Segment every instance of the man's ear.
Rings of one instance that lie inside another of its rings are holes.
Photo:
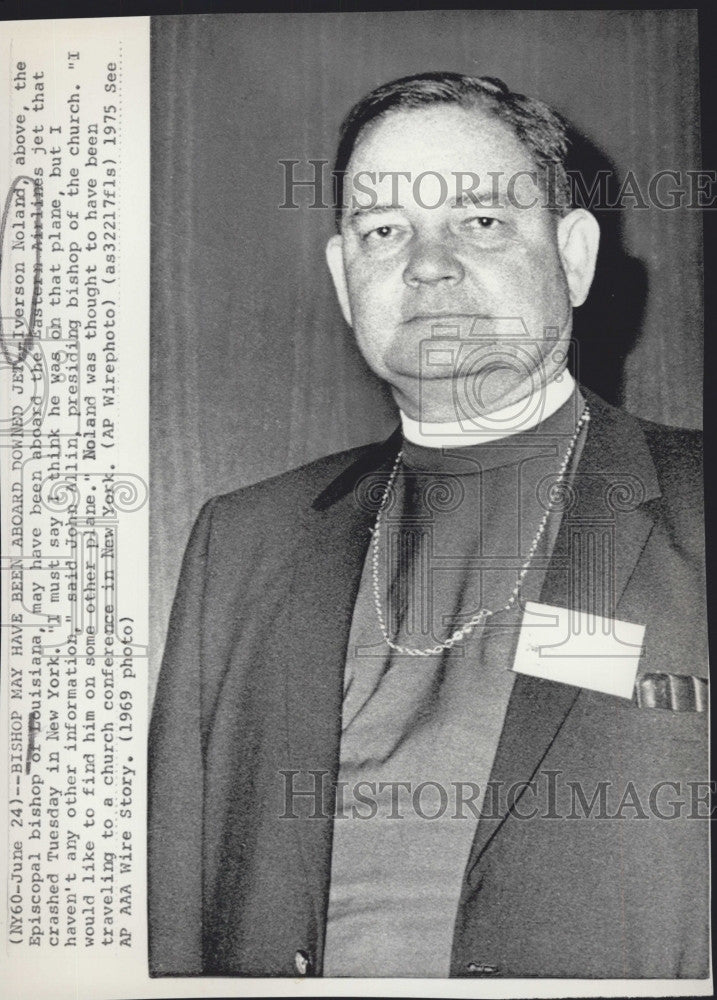
[[[585,209],[575,209],[559,220],[557,233],[559,254],[569,289],[571,304],[575,307],[582,305],[587,297],[594,275],[598,250],[600,234],[599,224],[593,215]]]
[[[343,315],[348,325],[352,325],[350,306],[343,259],[343,237],[339,234],[335,234],[329,240],[326,247],[326,258]]]

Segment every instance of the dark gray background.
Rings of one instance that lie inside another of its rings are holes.
[[[611,167],[621,179],[631,169],[644,186],[655,170],[699,168],[697,15],[690,11],[486,11],[209,15],[153,19],[152,75],[151,602],[152,677],[156,672],[181,555],[194,517],[205,498],[275,474],[329,452],[382,437],[395,426],[395,412],[388,393],[366,369],[341,318],[324,263],[323,247],[334,226],[330,211],[279,210],[283,192],[282,159],[332,159],[340,119],[358,98],[379,83],[414,72],[445,70],[501,77],[511,88],[542,98],[565,114],[581,135],[575,146],[580,169]],[[688,427],[700,426],[702,341],[701,218],[697,211],[664,211],[654,207],[602,214],[603,242],[596,281],[589,302],[576,315],[580,378],[608,398],[647,418]]]

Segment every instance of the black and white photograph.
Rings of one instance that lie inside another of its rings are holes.
[[[153,25],[152,548],[155,613],[173,599],[149,742],[149,947],[153,975],[650,979],[702,978],[709,975],[706,786],[706,649],[701,460],[701,252],[696,19],[690,11],[455,11],[161,19]],[[173,595],[183,542],[193,526]]]
[[[0,980],[8,1000],[127,1000],[258,996],[332,996],[530,998],[711,996],[711,830],[716,792],[709,761],[710,454],[710,227],[717,207],[709,14],[705,9],[510,9],[342,4],[123,4],[79,10],[29,2],[0,9],[0,187],[0,823],[5,831],[0,898]]]

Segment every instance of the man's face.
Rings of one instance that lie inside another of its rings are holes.
[[[548,377],[563,367],[571,329],[571,297],[558,243],[558,219],[544,207],[544,193],[526,174],[537,171],[531,157],[506,125],[477,111],[439,104],[430,108],[392,112],[369,127],[360,139],[348,167],[342,235],[330,241],[329,262],[347,320],[353,328],[360,349],[372,370],[392,385],[398,404],[413,417],[456,420],[451,401],[457,381],[468,379],[487,409],[530,392],[526,380]],[[431,338],[448,338],[454,349],[430,352]],[[433,413],[419,413],[419,380]],[[470,174],[480,176],[476,186]]]

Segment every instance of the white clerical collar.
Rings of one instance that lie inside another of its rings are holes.
[[[568,401],[577,384],[569,371],[565,370],[552,381],[521,400],[487,414],[450,422],[430,422],[412,419],[401,410],[402,431],[405,439],[416,444],[432,448],[456,448],[492,442],[531,429],[553,414]]]

